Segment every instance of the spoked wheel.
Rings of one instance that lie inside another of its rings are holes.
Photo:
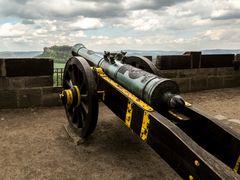
[[[60,96],[65,107],[67,117],[70,125],[77,134],[81,137],[85,138],[89,136],[95,129],[97,123],[98,113],[98,104],[97,91],[97,87],[93,72],[92,72],[91,68],[86,60],[80,57],[71,57],[67,62],[65,66],[63,78],[63,86],[64,90]]]
[[[146,71],[150,73],[155,74],[160,76],[160,72],[157,68],[150,60],[145,57],[141,56],[127,56],[125,62],[125,63],[133,66]]]

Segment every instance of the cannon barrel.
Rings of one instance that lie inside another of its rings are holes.
[[[75,44],[72,49],[72,56],[80,56],[87,60],[91,64],[98,67],[101,67],[106,74],[115,81],[121,85],[135,95],[153,107],[154,109],[159,110],[167,108],[173,108],[180,107],[185,105],[183,98],[179,95],[180,93],[179,87],[175,81],[165,78],[160,77],[154,74],[149,73],[143,70],[139,69],[127,64],[124,64],[111,57],[104,55],[99,54],[87,49],[83,44]]]

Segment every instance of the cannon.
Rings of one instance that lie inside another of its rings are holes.
[[[215,119],[206,115],[195,108],[181,97],[179,87],[173,80],[161,77],[159,72],[152,62],[142,57],[127,56],[125,52],[117,53],[103,52],[105,53],[97,53],[88,49],[82,44],[76,44],[72,49],[72,56],[67,62],[64,69],[63,82],[63,91],[61,92],[60,97],[64,105],[69,125],[77,135],[85,139],[94,132],[97,124],[98,114],[98,102],[100,100],[125,123],[126,126],[134,132],[160,155],[164,159],[185,179],[239,179],[240,167],[240,136]]]

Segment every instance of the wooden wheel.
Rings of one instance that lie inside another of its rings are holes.
[[[92,72],[91,68],[88,63],[84,58],[80,57],[71,57],[67,62],[65,66],[63,78],[63,86],[64,90],[60,96],[65,107],[66,113],[69,123],[75,132],[81,137],[85,138],[89,136],[95,129],[97,123],[98,113],[98,104],[97,91],[97,87],[93,72]]]

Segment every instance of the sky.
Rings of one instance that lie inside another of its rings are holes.
[[[0,51],[18,51],[41,50],[45,47],[56,45],[73,45],[77,43],[82,43],[88,48],[96,51],[129,49],[142,50],[178,50],[182,51],[210,49],[240,49],[240,0],[120,0],[40,0],[0,0]]]

